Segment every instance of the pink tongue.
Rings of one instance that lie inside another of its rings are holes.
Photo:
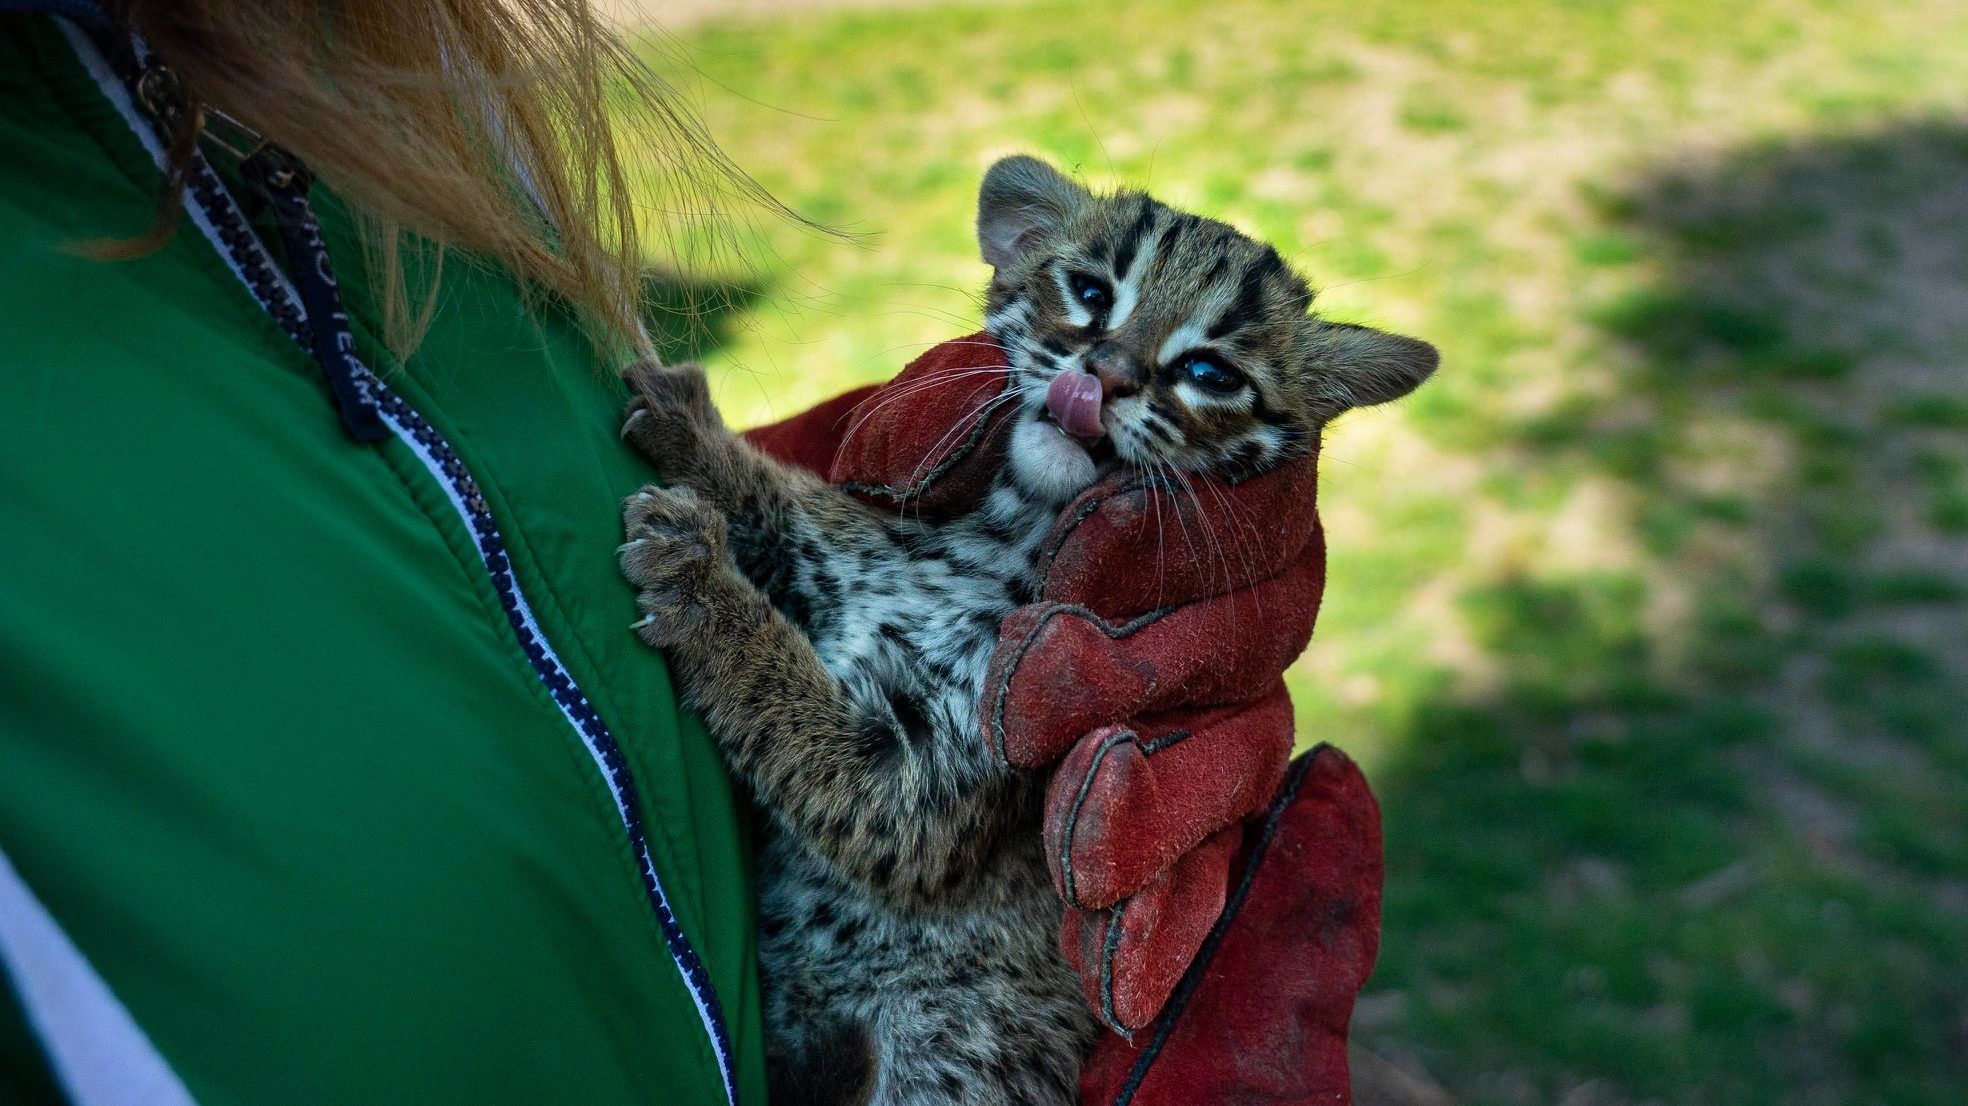
[[[1048,388],[1047,408],[1061,428],[1076,438],[1091,440],[1103,436],[1101,417],[1103,390],[1100,380],[1092,374],[1069,369],[1059,374]]]

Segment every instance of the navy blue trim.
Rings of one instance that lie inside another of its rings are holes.
[[[262,151],[251,159],[246,171],[260,178],[259,183],[274,209],[277,225],[288,256],[291,276],[303,301],[309,330],[307,346],[327,377],[344,429],[357,441],[374,444],[390,437],[390,429],[383,424],[370,383],[371,375],[357,358],[354,339],[327,248],[307,196],[310,174]]]
[[[434,458],[457,499],[466,506],[477,545],[509,623],[526,657],[558,706],[571,718],[591,745],[608,774],[649,899],[673,959],[705,1006],[730,1100],[736,1102],[735,1073],[732,1068],[732,1048],[722,1008],[707,970],[674,916],[658,879],[641,814],[637,783],[617,741],[585,695],[529,623],[505,546],[481,489],[453,448],[420,414],[392,390],[372,377],[370,382],[382,413],[403,427]]]
[[[259,191],[255,199],[270,204],[288,259],[292,284],[300,299],[299,309],[279,287],[277,274],[241,212],[203,155],[194,151],[184,185],[207,215],[220,240],[263,308],[316,360],[326,379],[345,430],[357,441],[374,444],[389,438],[367,380],[372,376],[360,362],[327,247],[307,196],[313,177],[299,161],[267,145],[240,165],[241,175]],[[66,6],[81,5],[89,14],[88,29],[135,102],[181,118],[183,103],[158,104],[144,94],[147,87],[177,100],[177,82],[134,35],[114,33],[103,10],[88,0],[54,0]],[[160,140],[169,143],[162,119],[151,118]],[[50,0],[0,0],[4,3],[39,4]]]

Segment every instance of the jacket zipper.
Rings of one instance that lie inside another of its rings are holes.
[[[411,450],[440,485],[472,537],[478,556],[524,655],[567,722],[574,728],[609,788],[671,958],[681,973],[717,1061],[727,1103],[736,1106],[737,1094],[731,1046],[721,1005],[708,972],[671,910],[654,862],[640,812],[638,788],[619,744],[553,650],[515,578],[503,538],[476,479],[453,448],[425,418],[350,352],[345,363],[393,436]],[[202,154],[197,154],[187,183],[185,212],[260,305],[306,352],[314,351],[302,299]],[[137,106],[129,85],[137,74],[119,74],[106,55],[81,29],[64,19],[58,22],[84,66],[162,171],[166,165],[166,148]],[[133,42],[133,58],[148,55],[141,42]]]

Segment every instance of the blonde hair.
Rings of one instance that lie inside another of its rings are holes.
[[[400,353],[416,343],[433,300],[411,304],[402,274],[411,251],[433,244],[503,266],[527,283],[576,306],[606,344],[647,355],[637,322],[642,296],[642,232],[637,211],[652,200],[631,185],[658,181],[665,209],[710,212],[732,198],[777,205],[726,159],[669,86],[640,60],[585,0],[124,0],[119,11],[178,75],[188,109],[176,149],[188,158],[206,105],[218,108],[301,159],[360,214],[369,269],[390,342]],[[159,240],[172,230],[160,213]]]

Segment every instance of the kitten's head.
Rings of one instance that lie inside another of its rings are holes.
[[[989,169],[980,192],[978,233],[984,259],[996,269],[987,294],[986,326],[1005,348],[1020,393],[1009,461],[1018,483],[1049,500],[1063,501],[1118,465],[1154,470],[1161,466],[1238,478],[1275,467],[1310,450],[1322,425],[1346,409],[1386,402],[1411,392],[1436,369],[1437,351],[1425,342],[1358,326],[1323,321],[1310,314],[1313,292],[1272,249],[1219,222],[1176,211],[1137,191],[1098,197],[1037,159],[1011,156]]]

